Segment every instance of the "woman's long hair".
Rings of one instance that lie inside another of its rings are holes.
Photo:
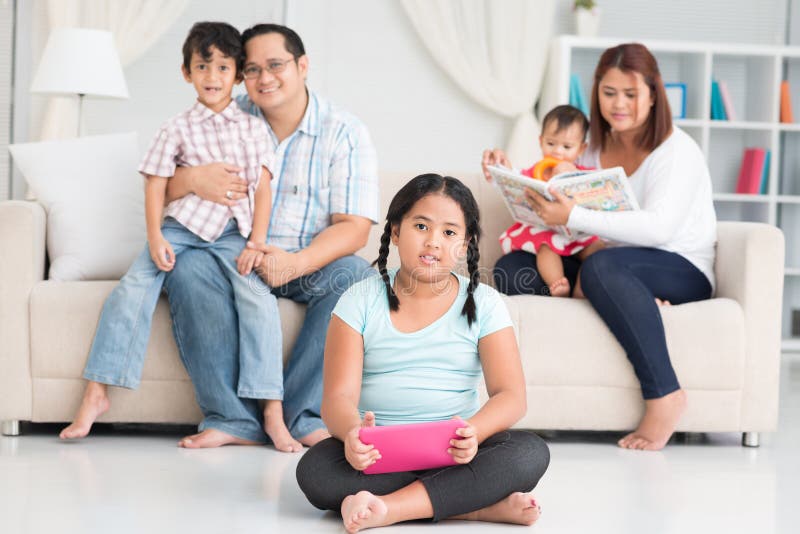
[[[649,152],[656,148],[668,137],[672,130],[672,116],[661,76],[656,59],[644,45],[637,43],[626,43],[607,49],[600,58],[595,71],[591,97],[590,136],[590,144],[593,149],[598,148],[603,151],[611,128],[607,120],[601,115],[599,101],[599,83],[610,68],[617,68],[626,73],[638,73],[642,75],[645,84],[649,87],[653,101],[644,130],[637,140],[637,145]]]

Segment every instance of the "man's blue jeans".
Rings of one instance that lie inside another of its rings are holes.
[[[197,400],[204,415],[200,430],[214,428],[237,437],[260,442],[267,441],[262,426],[262,414],[257,402],[237,395],[236,386],[240,373],[238,354],[237,319],[230,283],[220,273],[220,268],[212,256],[201,250],[190,250],[184,253],[187,257],[166,278],[165,287],[168,293],[175,337],[181,357],[194,385]],[[320,417],[324,346],[330,315],[340,296],[350,285],[375,273],[366,261],[356,256],[347,256],[333,262],[316,272],[274,289],[266,298],[283,297],[307,305],[305,319],[284,374],[284,417],[291,434],[297,439],[325,426]]]
[[[231,219],[220,237],[214,242],[205,241],[191,232],[173,218],[166,218],[162,226],[162,233],[172,246],[176,259],[176,267],[193,260],[188,251],[200,249],[219,266],[216,275],[226,280],[230,287],[240,319],[231,331],[239,340],[239,365],[243,371],[237,384],[238,396],[256,399],[283,399],[282,341],[280,323],[277,317],[277,300],[254,272],[245,277],[238,273],[235,259],[245,247],[246,241],[240,234],[235,220]],[[105,302],[92,347],[84,372],[84,378],[101,383],[135,389],[140,382],[147,342],[150,336],[153,313],[166,275],[153,263],[147,246]]]

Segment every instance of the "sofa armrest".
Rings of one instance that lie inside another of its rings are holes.
[[[784,234],[776,227],[760,223],[734,222],[719,222],[718,227],[718,238],[715,271],[717,286],[717,297],[730,298],[737,301],[742,307],[745,321],[745,362],[742,407],[742,431],[773,431],[777,426],[781,339],[781,325],[784,267]]]
[[[31,420],[32,410],[29,305],[31,292],[34,285],[43,279],[45,267],[45,211],[39,203],[23,201],[2,201],[0,207],[0,304],[0,382],[0,420]]]

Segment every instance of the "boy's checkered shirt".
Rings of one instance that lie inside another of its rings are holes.
[[[272,154],[269,147],[267,128],[263,119],[243,112],[234,100],[223,111],[216,113],[199,102],[195,103],[190,109],[169,120],[158,132],[142,160],[138,171],[145,175],[172,177],[177,166],[197,166],[218,162],[225,162],[245,169],[239,175],[248,181],[248,196],[231,207],[203,199],[193,193],[172,202],[166,207],[164,215],[173,217],[200,238],[212,243],[220,236],[229,220],[235,217],[241,236],[248,238],[252,229],[254,194],[264,167],[270,169]]]

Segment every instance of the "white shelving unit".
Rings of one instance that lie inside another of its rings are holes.
[[[664,82],[684,82],[687,88],[686,103],[686,118],[675,120],[675,124],[694,138],[705,154],[710,170],[718,219],[764,222],[781,227],[786,237],[786,260],[782,333],[784,350],[800,351],[800,337],[791,337],[792,310],[800,310],[800,247],[796,246],[800,238],[800,124],[779,123],[780,82],[788,79],[792,90],[795,121],[800,120],[800,47],[780,47],[680,41],[640,41],[656,56]],[[606,38],[582,38],[574,36],[560,36],[553,41],[540,107],[543,111],[569,101],[570,78],[573,73],[579,75],[585,96],[590,99],[594,72],[598,59],[604,50],[630,40]],[[765,195],[746,195],[734,193],[744,149],[753,145],[771,150],[768,189]],[[736,114],[737,121],[710,120],[711,78],[726,81]]]

